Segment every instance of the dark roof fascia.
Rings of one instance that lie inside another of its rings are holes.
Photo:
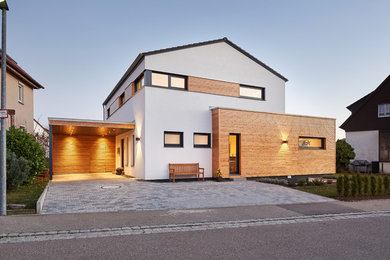
[[[353,112],[360,108],[361,105],[365,103],[363,102],[374,92],[370,92],[370,93],[366,95],[360,99],[348,106],[347,109],[351,111],[352,112]]]
[[[107,97],[103,103],[103,105],[106,105],[111,98],[120,87],[127,78],[133,71],[137,66],[143,59],[144,58],[144,54],[142,53],[140,53],[136,58],[134,61],[126,71],[119,81]]]
[[[360,99],[354,103],[347,107],[348,109],[352,106],[356,105],[357,103],[361,103],[357,110],[350,115],[342,125],[340,125],[340,128],[344,130],[346,126],[349,122],[355,115],[359,113],[359,112],[368,102],[370,100],[374,97],[376,93],[377,93],[386,85],[387,81],[390,81],[390,75],[388,75],[388,77],[372,92]]]
[[[23,78],[28,84],[31,87],[35,89],[44,89],[44,87],[34,79],[25,71],[18,65],[16,61],[12,59],[9,55],[6,55],[6,62],[8,69],[9,67],[9,72],[14,74],[19,77]],[[0,59],[2,56],[2,51],[0,48]]]
[[[196,43],[167,48],[163,49],[140,53],[132,64],[116,85],[109,95],[103,103],[104,106],[114,94],[124,81],[131,73],[142,59],[146,56],[164,53],[179,50],[196,47],[213,44],[223,42],[227,43],[229,45],[249,58],[269,71],[286,82],[289,80],[274,70],[270,67],[253,56],[229,40],[225,36],[224,38],[213,40]]]

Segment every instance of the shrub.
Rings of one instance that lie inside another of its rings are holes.
[[[337,179],[337,175],[333,174],[326,174],[328,175],[323,175],[322,178],[325,179],[332,179],[336,180]]]
[[[380,195],[382,194],[383,190],[383,180],[382,176],[378,176],[377,179],[377,194]]]
[[[364,175],[363,180],[363,189],[364,195],[368,195],[369,187],[369,179],[367,175]]]
[[[388,194],[390,186],[390,180],[389,176],[386,175],[384,178],[384,188],[385,194]]]
[[[333,184],[333,181],[329,179],[325,182],[328,184]]]
[[[344,176],[344,195],[345,197],[349,196],[350,188],[350,182],[349,177],[346,173]]]
[[[260,182],[269,183],[273,184],[284,185],[288,185],[288,184],[287,180],[283,179],[273,178],[261,178],[257,180]]]
[[[321,186],[325,184],[325,183],[322,179],[318,178],[319,179],[315,179],[311,182],[316,186]]]
[[[359,196],[362,195],[362,177],[360,173],[357,173],[356,177],[357,183],[357,192]]]
[[[29,162],[22,157],[18,158],[15,153],[9,150],[7,150],[6,164],[7,184],[7,189],[11,190],[16,188],[24,182],[25,182],[29,174],[30,169]]]
[[[45,154],[44,150],[39,143],[35,140],[34,136],[21,129],[16,129],[15,127],[11,127],[7,132],[7,148],[14,153],[18,158],[22,157],[29,161],[30,170],[29,172],[28,179],[31,180],[38,174],[40,174],[43,170],[47,168],[47,163],[45,159]]]
[[[355,155],[354,150],[351,145],[346,142],[345,139],[338,139],[336,143],[336,168],[338,172],[345,170],[350,161],[351,160],[355,158]]]
[[[370,178],[370,191],[372,196],[375,196],[377,192],[377,181],[375,177],[376,176],[371,175]]]
[[[337,179],[336,187],[339,198],[340,196],[341,198],[342,194],[344,186],[344,180],[343,176],[339,176]]]
[[[302,178],[297,181],[298,186],[303,186],[307,184],[307,182],[305,178]]]
[[[351,190],[351,194],[352,196],[356,196],[357,192],[357,176],[355,175],[352,176]]]

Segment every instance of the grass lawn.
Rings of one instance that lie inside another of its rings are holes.
[[[295,189],[306,192],[322,196],[332,198],[336,198],[337,196],[336,184],[325,184],[327,185],[319,186],[301,186],[295,187]]]
[[[47,184],[49,180],[42,178],[38,177],[35,181],[34,183],[21,186],[18,189],[7,192],[7,204],[24,204],[26,205],[26,209],[35,209],[36,207],[36,203]]]

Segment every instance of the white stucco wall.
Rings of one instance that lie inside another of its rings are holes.
[[[379,145],[378,147],[379,139],[379,131],[357,131],[355,132],[346,132],[346,140],[354,149],[356,155],[355,160],[366,160],[370,162],[379,160]]]
[[[285,81],[280,78],[229,45],[223,41],[219,43],[213,44],[152,55],[145,57],[145,69],[196,77],[218,80],[235,83],[257,86],[266,88],[266,99],[269,104],[282,109],[277,112],[285,113]]]
[[[140,63],[129,76],[122,84],[121,86],[109,100],[103,109],[103,119],[104,121],[107,117],[107,113],[106,115],[107,109],[113,102],[117,102],[118,97],[124,92],[125,88],[126,88],[144,71],[145,67],[145,62],[143,59]]]
[[[116,122],[135,122],[134,136],[142,138],[140,142],[135,142],[135,165],[130,169],[126,169],[129,170],[125,173],[135,177],[144,179],[145,177],[145,136],[145,93],[144,88],[134,96],[129,100],[120,108],[107,119],[107,121]],[[120,161],[118,161],[118,155],[116,150],[117,162],[117,167],[121,166],[120,165]],[[118,146],[118,141],[121,136],[116,139]],[[131,161],[131,158],[128,158],[129,162]],[[129,152],[128,156],[132,155]],[[131,137],[131,134],[128,136]]]
[[[247,110],[282,113],[283,108],[270,104],[266,101],[262,101],[200,93],[149,87],[145,87],[146,131],[146,144],[145,151],[146,161],[145,168],[146,172],[145,179],[149,180],[156,179],[168,179],[168,163],[190,163],[199,162],[201,167],[205,168],[205,177],[212,177],[212,148],[193,148],[193,132],[208,133],[212,134],[212,118],[210,107],[226,107]],[[184,148],[168,148],[164,147],[163,139],[164,131],[173,131],[184,132]]]

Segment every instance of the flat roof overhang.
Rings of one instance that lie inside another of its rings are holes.
[[[136,124],[129,122],[111,122],[100,120],[77,119],[65,118],[49,118],[49,125],[52,131],[52,134],[73,135],[111,136],[115,136],[134,129]]]

